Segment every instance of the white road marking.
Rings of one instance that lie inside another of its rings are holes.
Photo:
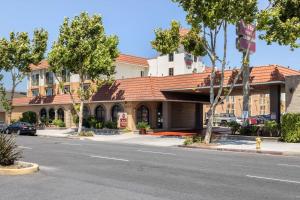
[[[292,180],[281,179],[266,177],[256,176],[250,175],[246,175],[247,177],[252,178],[260,179],[269,180],[281,182],[291,183],[300,184],[300,181],[296,181]]]
[[[39,166],[39,169],[43,171],[57,171],[58,169],[59,168],[48,166]]]
[[[296,165],[284,164],[276,164],[279,166],[292,167],[300,168],[300,165]]]
[[[81,146],[81,144],[71,143],[60,143],[64,145],[77,146]]]
[[[32,150],[32,148],[30,147],[22,146],[18,146],[18,148],[23,149],[27,149]]]
[[[89,157],[94,158],[106,159],[111,160],[121,161],[125,162],[129,162],[129,160],[119,158],[109,157],[101,156],[93,155],[89,155]]]
[[[176,156],[176,154],[170,153],[161,152],[149,151],[141,150],[137,150],[138,152],[149,153],[156,154],[167,155],[171,155]]]

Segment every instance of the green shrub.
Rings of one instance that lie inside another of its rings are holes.
[[[54,121],[53,119],[53,124],[58,127],[65,127],[65,123],[61,120],[59,119],[55,119]]]
[[[32,124],[36,124],[37,122],[37,118],[36,113],[31,111],[27,111],[27,112],[22,113],[22,117],[20,119],[21,122],[26,122]]]
[[[193,136],[189,136],[185,137],[184,143],[182,144],[186,145],[190,145],[196,143],[202,143],[204,139],[203,136],[195,135]]]
[[[137,125],[137,129],[143,129],[148,130],[150,127],[148,123],[144,122],[139,122]]]
[[[282,134],[281,139],[286,142],[297,143],[295,142],[300,142],[300,113],[287,113],[282,116],[281,131]]]
[[[264,127],[263,128],[264,132],[268,134],[268,136],[278,136],[279,134],[279,126],[276,121],[272,120],[271,121],[267,121],[264,123]]]
[[[249,125],[245,126],[241,126],[239,131],[240,133],[240,135],[251,136],[257,136],[258,134],[257,135],[259,128],[259,127],[255,125]]]
[[[88,119],[88,123],[90,128],[96,128],[96,125],[98,121],[97,120],[95,117],[89,117]]]
[[[109,121],[108,121],[104,123],[104,127],[108,129],[117,129],[117,122]]]
[[[95,128],[98,129],[102,129],[103,128],[103,124],[101,122],[97,122],[95,125]]]
[[[96,134],[92,131],[81,131],[79,134],[79,136],[84,137],[92,137]]]
[[[6,166],[13,165],[15,162],[16,161],[22,157],[22,153],[17,147],[14,136],[12,135],[8,135],[0,134],[0,165],[2,166]]]
[[[241,126],[240,124],[235,121],[231,121],[226,124],[231,130],[231,133],[234,134],[240,130]]]

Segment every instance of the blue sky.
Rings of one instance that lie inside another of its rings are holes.
[[[44,27],[49,33],[49,44],[48,49],[50,48],[53,41],[57,38],[59,27],[65,17],[73,17],[83,11],[86,11],[91,14],[98,13],[102,15],[107,34],[115,34],[119,36],[120,40],[119,50],[123,53],[146,57],[152,57],[157,54],[151,47],[150,42],[154,37],[154,29],[160,27],[164,28],[168,27],[172,19],[178,20],[184,27],[188,27],[185,21],[185,12],[170,0],[75,0],[25,0],[1,0],[0,25],[0,37],[7,37],[10,31],[26,31],[32,33],[35,28]],[[291,52],[289,47],[283,47],[276,44],[269,46],[263,41],[257,41],[257,53],[251,57],[251,65],[279,64],[292,67],[300,70],[300,50]],[[235,48],[235,31],[233,26],[230,30],[228,61],[230,66],[240,66],[241,55]],[[9,90],[11,83],[11,79],[7,76],[4,79],[5,85]],[[18,90],[26,91],[26,79],[18,88]],[[204,61],[209,65],[207,57]]]

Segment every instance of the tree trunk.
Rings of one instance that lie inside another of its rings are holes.
[[[80,106],[79,117],[78,115],[79,119],[78,131],[78,135],[82,130],[83,118],[83,109],[84,103],[81,99]]]
[[[11,97],[9,102],[9,106],[8,115],[9,123],[11,123],[12,119],[12,115],[13,105],[12,105],[15,93],[15,89],[16,85],[15,87],[15,81],[13,77],[13,81],[11,93]]]
[[[208,113],[208,120],[207,124],[205,137],[204,142],[205,144],[209,144],[211,141],[212,131],[214,118],[215,108],[213,105],[209,110]]]
[[[243,56],[243,63],[244,67],[243,72],[243,120],[245,123],[249,116],[249,103],[250,87],[249,78],[250,74],[249,63],[249,57],[244,51]],[[246,57],[247,55],[247,59]]]

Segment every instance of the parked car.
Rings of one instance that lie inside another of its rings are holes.
[[[214,118],[214,124],[221,125],[219,126],[224,126],[228,123],[232,121],[237,121],[237,117],[232,113],[223,113],[219,114],[216,114]]]
[[[5,129],[5,133],[8,134],[15,133],[19,135],[24,134],[32,135],[36,135],[36,130],[35,126],[32,125],[28,123],[24,122],[16,122],[11,124]]]
[[[3,121],[0,121],[0,133],[3,133],[5,130],[7,126]]]

